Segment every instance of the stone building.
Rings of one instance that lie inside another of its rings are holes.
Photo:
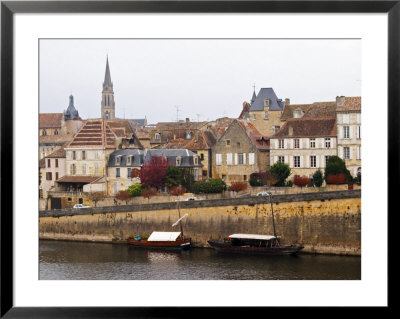
[[[337,155],[336,134],[336,117],[328,117],[308,118],[304,117],[302,118],[290,118],[285,121],[281,129],[270,138],[270,162],[271,166],[279,161],[288,164],[292,172],[291,178],[295,175],[301,175],[312,176],[319,168],[323,171],[330,156]]]
[[[65,159],[66,155],[65,151],[63,147],[60,148],[44,158],[44,162],[45,168],[42,177],[41,187],[42,191],[42,198],[47,198],[47,193],[55,187],[55,181],[57,180],[65,175]]]
[[[242,111],[241,117],[244,117],[248,120],[265,136],[270,136],[279,130],[282,124],[281,119],[285,103],[282,99],[279,99],[272,88],[261,88],[258,94],[253,93],[253,95],[248,112]]]
[[[257,129],[252,121],[236,119],[231,124],[222,136],[212,148],[212,176],[215,178],[221,178],[229,184],[233,182],[242,181],[249,181],[251,173],[265,171],[269,168],[269,138],[263,134]]]
[[[359,171],[361,174],[361,97],[347,97],[341,96],[336,99],[337,108],[336,106],[337,131],[338,133],[338,156],[344,160],[347,168],[354,177],[355,177]]]
[[[140,179],[138,173],[144,161],[144,151],[137,149],[126,149],[115,151],[110,154],[107,166],[108,185],[108,189],[107,193],[110,195],[113,195],[117,193],[121,190],[125,190],[132,184],[140,183]]]

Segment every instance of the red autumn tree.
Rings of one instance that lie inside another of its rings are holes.
[[[185,192],[185,188],[180,186],[176,186],[178,187],[171,187],[169,190],[169,194],[175,196],[179,196],[184,194]]]
[[[249,187],[248,186],[247,182],[233,182],[230,187],[230,190],[233,191],[237,192],[245,190]]]
[[[129,191],[125,190],[123,190],[119,191],[116,195],[115,193],[115,198],[118,200],[125,201],[127,205],[129,199],[131,198],[131,195]]]
[[[311,183],[311,179],[309,177],[305,176],[303,176],[295,175],[294,177],[293,184],[302,188],[303,187],[310,184]]]
[[[148,203],[149,202],[151,197],[155,196],[157,194],[157,190],[153,188],[145,188],[147,189],[143,189],[141,193],[141,196],[148,199]]]
[[[164,184],[164,179],[166,175],[168,164],[166,157],[153,156],[150,160],[143,164],[142,169],[141,167],[139,178],[140,176],[141,184],[145,187],[160,189]]]
[[[341,184],[345,184],[346,180],[346,175],[343,173],[339,173],[341,174],[331,174],[327,176],[327,183],[330,184],[337,184],[335,185]]]

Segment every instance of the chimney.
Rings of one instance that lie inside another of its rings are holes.
[[[290,99],[289,98],[285,98],[285,105],[290,105]]]
[[[336,99],[336,105],[339,106],[343,106],[345,101],[345,96],[337,96]]]

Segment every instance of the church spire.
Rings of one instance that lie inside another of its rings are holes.
[[[105,76],[103,84],[102,98],[101,107],[101,115],[103,119],[114,119],[115,117],[115,104],[114,97],[113,84],[111,80],[110,70],[109,66],[108,55],[107,56],[106,65]]]
[[[105,77],[103,85],[103,90],[111,90],[111,92],[113,88],[113,84],[111,80],[110,70],[109,66],[108,55],[107,56],[106,64]]]

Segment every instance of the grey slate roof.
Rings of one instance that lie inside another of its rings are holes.
[[[108,162],[108,166],[111,167],[139,167],[143,164],[144,160],[144,152],[143,150],[133,149],[126,149],[122,150],[117,150],[110,154]],[[127,165],[127,157],[129,156],[133,156],[131,165]],[[119,165],[116,165],[116,160],[114,159],[118,156],[121,156],[121,161]]]
[[[131,121],[136,122],[134,123],[140,126],[144,126],[147,125],[147,119],[145,118],[143,119],[131,119]]]
[[[283,110],[284,105],[284,101],[281,100],[283,99],[279,99],[272,88],[261,88],[254,101],[251,105],[249,112],[250,111],[260,111],[264,110],[264,99],[269,97],[270,101],[270,105],[269,109],[274,111],[277,110]]]
[[[70,95],[69,98],[69,105],[64,115],[65,120],[69,120],[78,118],[79,117],[79,113],[78,112],[74,106],[74,99],[72,95]]]
[[[152,156],[156,156],[161,157],[161,156],[166,157],[170,165],[176,166],[176,159],[179,155],[181,158],[181,165],[178,167],[203,167],[203,164],[200,163],[200,158],[198,164],[194,164],[194,158],[197,154],[193,152],[186,149],[148,149],[145,155],[144,161],[146,162],[150,160]]]

